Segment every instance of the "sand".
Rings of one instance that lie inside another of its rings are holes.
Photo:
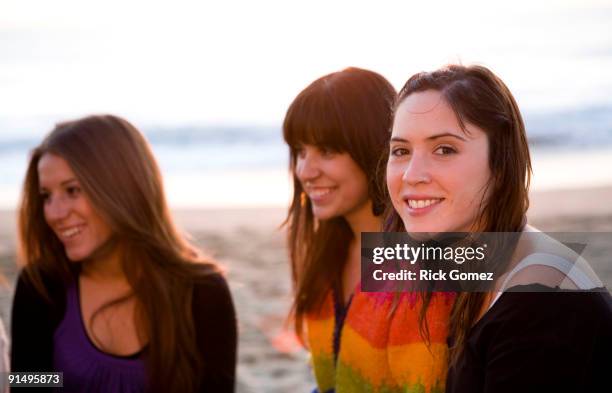
[[[285,216],[286,208],[219,209],[181,210],[174,212],[176,222],[193,240],[226,269],[238,314],[240,339],[239,344],[238,393],[257,392],[276,393],[292,391],[299,392],[311,391],[314,384],[308,365],[308,354],[287,334],[283,334],[283,325],[290,302],[290,288],[288,262],[284,239],[284,233],[279,227]],[[531,198],[532,202],[528,217],[530,223],[545,231],[605,232],[602,239],[603,255],[607,256],[612,249],[611,233],[612,229],[612,187],[607,187],[577,190],[563,190],[534,193]],[[15,214],[11,211],[0,211],[0,263],[9,285],[0,292],[0,315],[7,326],[13,285],[16,272],[15,263]]]

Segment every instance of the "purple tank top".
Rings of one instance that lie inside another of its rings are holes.
[[[107,354],[95,347],[87,335],[82,318],[77,284],[70,286],[67,291],[65,316],[54,333],[54,370],[63,373],[64,388],[58,390],[64,392],[100,392],[133,393],[145,391],[145,368],[142,359],[138,354],[124,357]]]

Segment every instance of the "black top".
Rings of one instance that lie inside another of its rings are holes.
[[[548,392],[552,393],[610,391],[610,373],[612,369],[612,298],[608,292],[582,292],[558,290],[554,292],[522,292],[528,290],[544,289],[538,284],[514,287],[521,292],[505,292],[486,314],[477,322],[468,335],[465,349],[448,372],[446,393],[507,393]]]
[[[346,304],[343,303],[342,294],[338,291],[334,290],[333,292],[335,320],[334,320],[333,343],[333,347],[334,359],[335,363],[337,363],[339,351],[340,351],[341,335],[345,320],[348,314],[348,311],[352,302],[353,294],[351,294],[350,298]]]
[[[219,274],[215,273],[197,281],[194,286],[192,307],[198,347],[205,365],[201,377],[201,392],[234,392],[235,385],[236,352],[237,342],[236,321],[235,312],[230,292],[225,279]],[[61,282],[43,276],[45,285],[49,292],[52,303],[47,302],[21,273],[19,277],[13,302],[11,326],[12,343],[11,352],[11,371],[53,371],[53,335],[64,315],[66,302],[66,288]],[[33,388],[33,392],[42,392],[47,389]],[[18,392],[27,392],[27,388],[18,388]]]

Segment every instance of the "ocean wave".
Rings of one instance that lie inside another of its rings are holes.
[[[191,126],[155,126],[143,127],[143,131],[155,150],[162,149],[168,153],[175,149],[177,154],[183,155],[186,148],[190,151],[215,152],[215,156],[220,159],[232,148],[239,149],[239,154],[253,156],[249,161],[258,156],[268,156],[272,153],[286,155],[287,151],[283,149],[282,131],[279,126],[261,127],[217,126],[218,127],[193,125]],[[524,118],[530,145],[537,148],[553,148],[578,146],[583,147],[612,146],[612,106],[593,106],[589,107],[542,112],[525,112]],[[21,132],[12,131],[13,127],[7,128],[0,121],[0,155],[28,151],[38,144],[42,138],[38,135],[25,135]]]

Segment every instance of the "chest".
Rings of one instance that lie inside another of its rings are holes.
[[[124,356],[137,353],[143,348],[144,338],[139,330],[137,300],[130,293],[129,287],[121,286],[109,287],[84,280],[80,280],[77,294],[77,305],[84,331],[93,345],[104,352],[115,355]]]
[[[54,333],[53,342],[53,365],[55,370],[61,370],[64,375],[64,390],[74,392],[89,392],[93,391],[106,392],[143,392],[146,382],[146,375],[144,363],[140,353],[128,356],[109,351],[93,341],[86,329],[80,306],[80,301],[76,286],[72,286],[67,293],[65,314]],[[111,350],[119,348],[110,345]],[[102,334],[102,339],[108,338]],[[119,334],[117,330],[112,334]]]

